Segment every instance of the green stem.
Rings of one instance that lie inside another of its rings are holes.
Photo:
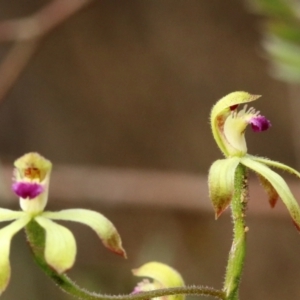
[[[152,298],[171,295],[177,295],[182,294],[186,295],[207,296],[211,296],[218,299],[226,300],[224,291],[212,289],[214,288],[199,286],[191,286],[171,288],[155,290],[136,294],[122,295],[117,296],[113,295],[105,295],[93,293],[79,287],[65,274],[59,274],[54,270],[49,267],[44,258],[45,240],[45,232],[33,219],[26,227],[26,232],[27,238],[33,252],[35,261],[50,278],[65,292],[79,299],[86,300],[148,300]]]
[[[242,274],[245,256],[246,246],[246,233],[248,229],[245,224],[245,211],[247,203],[248,197],[248,193],[247,172],[245,167],[240,164],[237,168],[235,174],[234,193],[233,198],[231,203],[231,207],[233,223],[233,241],[229,256],[226,272],[224,287],[223,289],[226,295],[226,300],[238,300],[239,298],[238,291],[239,293],[239,286]]]

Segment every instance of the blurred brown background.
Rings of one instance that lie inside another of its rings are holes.
[[[249,13],[242,1],[234,0],[130,0],[97,0],[59,26],[45,38],[37,53],[0,107],[0,154],[3,162],[11,164],[15,158],[29,151],[38,151],[59,167],[67,165],[75,172],[77,166],[91,166],[93,170],[118,171],[135,169],[137,173],[149,172],[155,177],[156,171],[199,177],[203,185],[209,165],[221,155],[211,135],[209,121],[210,109],[217,100],[232,91],[241,90],[264,96],[255,106],[272,121],[272,130],[259,135],[249,131],[247,138],[249,151],[296,167],[297,158],[293,146],[292,119],[287,86],[271,78],[267,72],[267,65],[260,47],[259,18]],[[47,207],[52,210],[78,206],[99,210],[112,220],[119,230],[129,257],[127,261],[108,253],[89,230],[79,225],[70,225],[76,235],[79,249],[78,260],[71,274],[80,285],[108,293],[129,293],[136,282],[129,271],[150,259],[169,263],[180,271],[188,284],[203,284],[221,288],[231,236],[231,222],[228,213],[215,223],[212,211],[202,210],[201,201],[208,201],[207,195],[192,207],[184,209],[175,205],[160,205],[150,202],[139,205],[138,201],[132,202],[116,187],[107,191],[119,200],[117,204],[89,195],[86,176],[82,176],[82,199],[71,199],[57,192]],[[286,214],[261,214],[257,211],[249,216],[249,248],[241,290],[241,300],[263,299],[300,299],[299,279],[300,273],[300,238]],[[18,234],[12,245],[12,281],[2,299],[71,299],[59,291],[35,266],[31,259],[22,234]],[[0,18],[4,19],[24,17],[50,2],[33,0],[0,1]],[[0,54],[4,59],[9,50],[9,43],[2,43]],[[146,191],[136,184],[136,193],[151,193],[151,189]],[[56,182],[56,190],[63,189],[64,182]],[[17,208],[15,199],[6,205]],[[181,202],[189,202],[188,197]]]

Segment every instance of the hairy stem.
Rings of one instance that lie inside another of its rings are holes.
[[[248,193],[247,172],[245,167],[240,164],[237,168],[235,174],[234,193],[233,198],[231,203],[231,207],[233,223],[233,241],[229,256],[226,272],[224,287],[223,289],[226,295],[226,300],[238,300],[239,298],[238,291],[239,293],[239,286],[242,274],[245,256],[246,246],[246,233],[248,229],[245,224],[245,211],[247,203],[248,197]]]
[[[33,219],[26,227],[26,232],[27,238],[33,252],[35,260],[41,268],[56,284],[62,290],[78,299],[87,300],[148,300],[152,298],[170,295],[177,295],[182,294],[186,295],[207,296],[213,297],[217,299],[226,300],[224,292],[209,287],[197,286],[193,286],[170,288],[155,290],[136,294],[122,295],[106,295],[90,292],[76,285],[67,275],[58,273],[50,267],[49,267],[44,258],[45,240],[45,232]]]

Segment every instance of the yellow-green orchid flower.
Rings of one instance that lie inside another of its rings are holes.
[[[150,262],[143,265],[139,268],[132,270],[132,271],[135,276],[152,278],[150,279],[154,280],[151,282],[147,279],[145,279],[136,286],[132,294],[136,294],[142,292],[165,288],[179,287],[183,287],[185,285],[183,280],[180,274],[176,270],[165,264],[157,262]],[[158,297],[154,299],[161,300],[182,300],[186,299],[184,295],[171,295],[169,296]]]
[[[247,104],[240,110],[238,110],[239,105],[257,100],[260,96],[250,94],[246,92],[234,92],[219,100],[214,106],[211,112],[211,125],[214,138],[226,158],[215,161],[209,171],[209,191],[217,219],[230,203],[234,190],[235,171],[238,165],[241,164],[255,172],[260,180],[269,197],[269,201],[272,207],[276,204],[277,198],[280,197],[289,211],[294,223],[299,231],[300,227],[300,210],[298,204],[286,183],[282,177],[268,167],[278,168],[300,177],[300,173],[293,169],[281,163],[264,158],[254,156],[247,154],[247,148],[245,138],[245,133],[246,127],[250,124],[255,132],[267,130],[271,125],[269,121],[263,116],[252,108],[247,109]]]
[[[14,182],[12,186],[13,191],[20,197],[20,204],[22,211],[16,211],[0,208],[0,221],[5,221],[16,220],[0,230],[0,294],[5,290],[10,278],[10,268],[9,255],[11,240],[14,235],[32,221],[36,221],[45,231],[46,238],[44,255],[47,263],[58,273],[62,273],[71,268],[75,262],[76,252],[76,243],[73,235],[69,229],[52,221],[53,220],[65,220],[79,222],[87,225],[93,229],[102,241],[105,246],[114,252],[125,257],[126,253],[122,247],[120,236],[112,223],[100,213],[85,209],[68,209],[56,212],[44,212],[48,197],[49,180],[52,166],[51,162],[36,153],[28,153],[15,161]]]

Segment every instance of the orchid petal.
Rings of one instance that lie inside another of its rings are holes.
[[[44,229],[46,233],[45,250],[45,259],[49,265],[55,269],[58,273],[62,273],[71,268],[75,262],[76,252],[76,243],[73,235],[70,230],[65,227],[55,223],[52,221],[42,216],[37,216],[39,217],[35,217],[35,221]]]
[[[14,220],[21,217],[28,214],[24,213],[26,212],[20,211],[16,211],[8,209],[0,208],[0,222]]]
[[[213,135],[215,140],[219,147],[226,157],[230,156],[227,148],[226,137],[223,136],[222,130],[226,119],[229,115],[231,111],[231,108],[238,106],[240,104],[251,102],[258,99],[261,96],[257,95],[252,95],[246,92],[239,91],[241,92],[234,92],[227,95],[219,100],[214,106],[211,112],[211,126]]]
[[[0,230],[0,295],[5,290],[8,284],[10,278],[11,270],[10,266],[9,257],[11,241],[12,237],[20,230],[25,227],[28,222],[32,219],[28,216],[26,216],[19,219],[8,225]]]
[[[264,177],[257,173],[258,178],[261,184],[268,195],[269,197],[269,201],[270,205],[272,208],[275,207],[276,204],[279,196],[278,194],[270,182]]]
[[[212,202],[215,212],[215,217],[218,218],[222,213],[226,209],[230,203],[234,190],[235,171],[241,159],[237,157],[233,157],[229,158],[215,161],[210,168],[209,173],[208,179],[210,198]]]
[[[270,182],[270,183],[276,191],[286,206],[289,211],[294,223],[300,232],[300,210],[299,206],[297,202],[283,178],[264,164],[251,158],[246,156],[241,159],[241,163],[250,169],[256,172],[261,176],[263,176],[266,180]]]
[[[133,292],[136,293],[142,291],[149,290],[146,288],[152,288],[150,289],[157,288],[155,289],[163,288],[182,287],[185,285],[181,275],[174,269],[167,265],[162,263],[156,262],[150,262],[143,265],[139,268],[132,270],[133,274],[140,277],[148,277],[154,280],[153,284],[147,282],[141,283],[138,287],[140,290]],[[174,295],[166,297],[169,300],[181,300],[185,298],[184,295]],[[143,290],[143,284],[146,289]]]
[[[101,214],[97,212],[91,210],[83,209],[68,209],[57,212],[44,212],[43,215],[44,217],[55,220],[60,220],[73,221],[85,224],[86,225],[93,229],[102,241],[105,247],[116,253],[126,257],[126,253],[122,246],[121,239],[116,229],[112,223],[105,217]]]
[[[265,158],[253,156],[248,156],[252,158],[252,159],[258,162],[262,163],[271,167],[277,168],[290,173],[300,178],[300,173],[294,169],[282,163],[278,162]]]

